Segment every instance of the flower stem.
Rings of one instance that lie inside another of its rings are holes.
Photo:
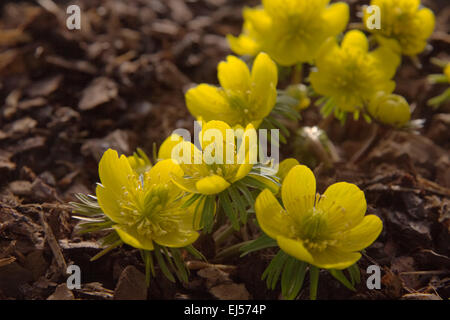
[[[318,285],[319,277],[319,268],[318,268],[314,266],[310,265],[310,300],[316,300],[317,294]]]
[[[300,84],[302,81],[303,65],[304,64],[300,63],[296,65],[295,65],[292,77],[291,83],[294,84]]]

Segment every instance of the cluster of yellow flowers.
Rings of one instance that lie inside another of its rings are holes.
[[[366,215],[365,194],[355,185],[343,182],[331,185],[322,196],[316,193],[316,181],[311,170],[294,159],[285,159],[275,175],[259,174],[255,168],[264,164],[251,161],[251,153],[258,149],[257,140],[250,143],[250,136],[256,137],[257,128],[282,126],[273,115],[295,116],[309,105],[314,93],[320,95],[325,109],[342,120],[347,113],[361,114],[386,124],[401,127],[410,122],[410,107],[404,98],[393,93],[395,86],[393,78],[401,62],[401,55],[415,55],[422,51],[434,27],[434,16],[429,9],[419,9],[419,0],[372,0],[371,4],[381,7],[381,30],[370,30],[379,45],[373,49],[363,31],[352,30],[338,37],[346,29],[349,19],[349,6],[341,2],[329,4],[330,0],[263,0],[261,7],[244,9],[244,29],[240,37],[227,36],[231,47],[236,54],[255,56],[251,69],[239,57],[229,56],[218,65],[219,87],[203,83],[189,90],[185,95],[187,108],[202,125],[199,146],[175,134],[166,139],[160,148],[153,165],[142,150],[130,157],[120,156],[113,150],[105,151],[99,165],[100,184],[96,188],[96,205],[86,201],[76,209],[80,213],[88,213],[90,205],[98,224],[88,224],[94,231],[106,226],[115,232],[107,242],[117,244],[125,243],[142,250],[145,262],[152,264],[151,251],[166,275],[171,274],[160,253],[165,253],[167,259],[180,257],[176,250],[169,253],[168,248],[183,248],[195,253],[191,244],[195,242],[201,230],[212,231],[216,210],[226,214],[235,228],[247,222],[248,214],[254,211],[259,225],[268,238],[264,246],[255,240],[260,248],[275,245],[280,247],[279,263],[269,265],[267,274],[273,285],[273,274],[292,268],[305,271],[308,264],[312,273],[318,268],[329,269],[338,280],[345,282],[338,270],[352,268],[362,255],[358,252],[376,240],[382,229],[382,221],[376,215]],[[285,90],[277,90],[279,73],[277,66],[297,66],[307,62],[313,66],[308,78],[310,86],[295,82]],[[296,285],[296,289],[284,289],[288,297],[295,297],[301,285]],[[222,139],[210,134],[211,130],[219,133]],[[175,260],[178,269],[181,260]]]
[[[262,51],[267,53],[281,66],[290,66],[307,62],[315,67],[311,73],[309,79],[315,92],[325,97],[323,111],[326,116],[333,111],[338,119],[345,120],[346,113],[353,113],[356,119],[362,112],[367,119],[372,118],[382,123],[402,127],[409,122],[411,112],[402,107],[402,112],[391,112],[392,103],[381,103],[376,97],[380,91],[390,95],[395,88],[394,76],[401,60],[401,55],[414,56],[420,53],[425,49],[428,39],[434,30],[435,20],[433,12],[429,9],[420,7],[420,0],[372,0],[370,5],[379,8],[380,28],[367,28],[379,45],[375,50],[369,50],[369,41],[363,32],[353,30],[346,33],[340,45],[336,36],[345,30],[349,19],[349,9],[347,4],[340,2],[329,4],[329,0],[310,1],[306,0],[263,0],[261,7],[244,9],[244,24],[242,34],[237,37],[229,35],[228,40],[233,51],[238,54],[253,56]],[[363,23],[367,27],[372,16],[371,10],[364,10]],[[368,107],[372,99],[377,99],[377,113],[373,114]]]

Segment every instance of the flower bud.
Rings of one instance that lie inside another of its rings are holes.
[[[311,102],[308,96],[307,88],[306,86],[302,84],[297,84],[299,85],[291,85],[286,89],[286,93],[291,97],[297,100],[298,104],[294,107],[296,111],[301,111],[309,107]]]
[[[410,107],[406,99],[399,95],[393,94],[387,94],[384,92],[378,92],[372,99],[369,104],[368,109],[369,114],[374,118],[382,123],[391,125],[397,127],[402,127],[410,121],[411,116],[411,112]]]

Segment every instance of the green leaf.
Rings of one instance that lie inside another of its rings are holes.
[[[259,190],[261,191],[267,188],[269,188],[267,185],[249,175],[240,180],[246,185]]]
[[[246,245],[241,248],[241,252],[243,252],[240,257],[243,257],[249,254],[249,253],[272,247],[276,247],[278,245],[277,244],[276,240],[271,238],[265,234],[263,234],[258,238],[252,241],[248,244]]]
[[[244,196],[247,201],[247,205],[251,208],[249,209],[253,209],[255,200],[252,195],[250,191],[248,190],[247,186],[244,185],[240,183],[240,181],[239,180],[238,188],[240,191]]]
[[[239,213],[239,217],[243,225],[247,223],[247,210],[246,208],[247,206],[243,198],[239,193],[237,188],[235,186],[231,186],[231,187],[227,189],[229,194],[230,198],[235,205],[235,207]]]
[[[295,277],[294,273],[295,265],[295,261],[296,260],[291,257],[289,257],[286,262],[283,269],[281,276],[281,283],[282,295],[287,299],[291,300],[290,297],[291,285],[293,282]]]
[[[86,216],[98,216],[96,217],[104,216],[104,214],[102,210],[97,201],[97,199],[95,196],[78,193],[79,194],[75,194],[75,196],[79,202],[70,202],[69,204],[72,208],[72,212]]]
[[[323,101],[324,101],[324,104],[321,106],[320,113],[325,117],[329,116],[332,113],[336,106],[333,99],[329,98],[325,98]],[[318,102],[316,102],[316,106],[321,104],[322,103],[318,104]],[[318,101],[322,102],[322,101],[320,98]]]
[[[282,293],[285,298],[289,300],[292,300],[296,298],[301,290],[306,273],[307,263],[298,260],[290,256],[283,270],[281,283]]]
[[[435,109],[439,108],[441,105],[448,101],[450,101],[450,88],[449,88],[446,90],[441,94],[428,100],[427,103],[427,105],[434,108]]]
[[[312,300],[316,300],[317,296],[318,285],[319,279],[319,272],[320,272],[319,268],[316,267],[312,265],[310,265],[310,299]]]
[[[235,211],[226,191],[219,193],[219,201],[221,205],[223,210],[230,220],[230,221],[232,225],[235,230],[239,230],[240,228],[239,219],[236,212]]]
[[[341,270],[330,269],[329,271],[334,278],[335,278],[344,285],[344,286],[353,291],[357,291],[356,290],[349,280],[348,280],[344,274]]]
[[[170,271],[162,255],[160,250],[161,250],[159,246],[155,244],[155,248],[153,252],[154,252],[157,262],[161,270],[166,277],[166,278],[172,282],[174,282],[176,281],[173,275]]]
[[[90,259],[91,262],[96,260],[103,256],[107,253],[111,251],[115,248],[123,244],[122,240],[118,240],[118,241],[112,244],[106,248],[104,249],[100,252]]]
[[[137,152],[138,156],[139,156],[143,159],[146,164],[151,165],[152,165],[152,163],[148,156],[147,155],[143,150],[144,149],[138,148],[137,147]]]
[[[187,283],[189,279],[188,278],[188,271],[184,262],[181,256],[180,252],[178,248],[169,248],[176,266],[177,268],[177,274],[179,275],[179,279],[183,282]]]
[[[352,280],[352,284],[357,283],[355,284],[359,284],[361,283],[360,270],[357,264],[358,263],[355,263],[347,269],[349,273]]]
[[[190,246],[185,247],[186,251],[187,251],[193,256],[204,261],[208,261],[207,260],[203,254],[199,251],[192,245],[188,245]]]
[[[188,208],[190,206],[201,197],[203,196],[200,194],[193,194],[181,207],[181,208],[185,209],[183,208]]]
[[[272,290],[274,290],[278,281],[284,265],[288,257],[282,250],[279,250],[279,251],[274,257],[264,272],[262,276],[262,280],[266,279],[266,283],[268,288]]]
[[[201,219],[201,225],[207,233],[211,233],[214,223],[214,208],[215,196],[206,196],[204,202]]]
[[[362,114],[364,119],[368,124],[372,123],[372,118],[366,113],[364,113]]]

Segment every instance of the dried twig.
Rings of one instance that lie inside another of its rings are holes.
[[[0,267],[2,267],[10,264],[16,260],[16,258],[14,257],[6,257],[8,258],[4,258],[0,259]]]
[[[67,266],[66,262],[62,253],[61,249],[55,236],[54,235],[52,230],[48,224],[45,218],[44,212],[39,212],[41,223],[44,229],[46,239],[54,256],[55,259],[58,266],[61,270],[61,274],[65,275],[66,274]]]

